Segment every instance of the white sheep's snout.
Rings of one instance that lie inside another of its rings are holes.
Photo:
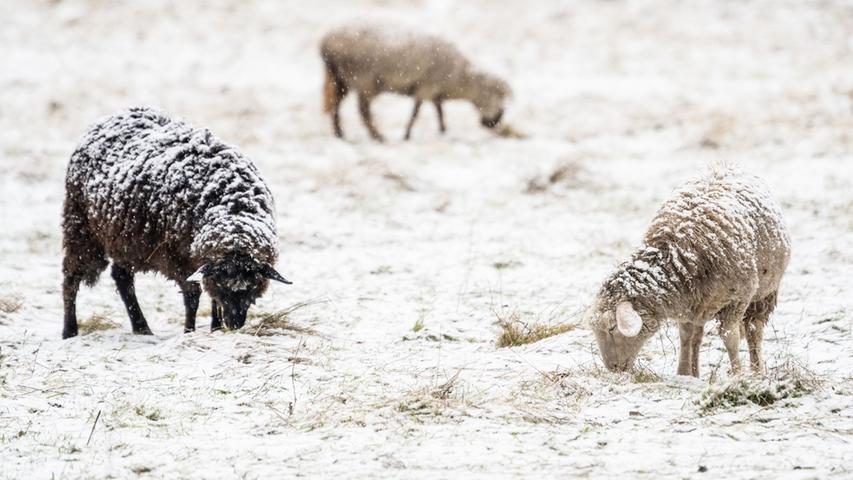
[[[616,320],[618,329],[621,334],[626,337],[636,337],[640,332],[643,325],[642,319],[640,316],[634,309],[630,302],[622,302],[617,305],[616,312]]]

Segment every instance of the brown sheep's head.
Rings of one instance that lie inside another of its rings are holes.
[[[632,368],[639,352],[646,340],[653,334],[654,330],[651,325],[645,326],[642,317],[634,309],[631,303],[627,301],[611,302],[600,299],[593,310],[592,317],[589,323],[595,334],[602,358],[607,369],[611,371],[626,371]]]
[[[481,124],[490,129],[495,127],[500,123],[503,116],[506,102],[512,95],[511,89],[505,81],[490,74],[477,72],[473,77],[473,81],[477,92],[473,102],[479,111],[481,118]]]
[[[257,262],[249,256],[244,254],[230,254],[217,261],[211,261],[200,268],[186,280],[200,282],[209,296],[221,306],[222,320],[227,327],[232,330],[241,328],[245,323],[249,307],[265,292],[270,280],[274,280],[287,284],[292,284],[275,270],[271,265]]]

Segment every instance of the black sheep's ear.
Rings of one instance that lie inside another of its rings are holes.
[[[203,277],[207,275],[210,269],[208,264],[205,264],[197,270],[190,276],[185,280],[188,282],[195,282],[197,283],[202,281]]]
[[[292,282],[288,280],[279,273],[270,265],[267,264],[263,266],[262,273],[264,277],[269,278],[267,279],[278,281],[285,284],[292,284]]]

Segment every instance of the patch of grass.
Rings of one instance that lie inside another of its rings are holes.
[[[656,383],[661,381],[662,377],[648,367],[640,366],[636,366],[630,373],[632,383]]]
[[[256,336],[268,336],[277,335],[287,332],[293,332],[310,335],[318,335],[318,333],[312,329],[293,324],[290,320],[290,315],[299,310],[306,307],[326,302],[322,300],[309,300],[307,301],[299,302],[276,312],[268,313],[254,313],[250,312],[248,320],[260,319],[251,325],[247,325],[239,332]]]
[[[493,267],[498,270],[502,270],[519,267],[519,266],[524,265],[520,262],[515,260],[508,260],[506,261],[497,261],[492,264]]]
[[[161,413],[159,409],[146,409],[143,405],[139,405],[134,408],[134,412],[138,415],[147,419],[155,422],[160,420],[163,418]]]
[[[392,272],[392,267],[389,265],[381,265],[369,272],[372,275],[376,275],[391,274]]]
[[[81,334],[88,334],[97,331],[103,331],[118,328],[121,326],[110,318],[111,312],[95,312],[88,318],[78,323],[78,329]]]
[[[423,330],[424,326],[425,326],[424,322],[422,318],[419,318],[415,323],[412,328],[412,332],[416,333],[422,330]]]
[[[557,323],[549,324],[533,322],[525,322],[521,321],[517,313],[513,313],[506,318],[498,318],[498,326],[502,329],[497,339],[496,344],[498,348],[522,345],[536,342],[548,337],[564,333],[572,330],[576,328],[576,324],[562,323]]]
[[[721,384],[711,385],[702,392],[696,402],[702,415],[710,414],[719,409],[730,408],[751,404],[763,407],[772,405],[783,400],[797,398],[811,393],[821,388],[823,380],[798,362],[788,358],[781,364],[770,370],[766,376],[737,376],[729,379]]]
[[[425,337],[426,340],[435,342],[442,341],[450,341],[452,342],[459,341],[459,338],[449,334],[443,333],[439,335],[434,334],[430,334]]]
[[[9,314],[16,312],[24,305],[23,299],[16,295],[10,295],[6,296],[0,297],[0,313]]]

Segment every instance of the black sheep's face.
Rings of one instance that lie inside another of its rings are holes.
[[[187,281],[200,281],[208,295],[222,307],[222,319],[225,325],[231,330],[240,329],[245,323],[248,310],[253,303],[264,293],[269,284],[269,280],[275,280],[287,284],[291,283],[278,273],[271,265],[259,263],[245,255],[231,255],[219,261],[206,264],[190,277]]]

